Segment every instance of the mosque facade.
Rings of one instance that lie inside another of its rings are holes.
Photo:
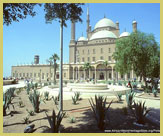
[[[76,40],[75,25],[74,21],[71,24],[71,38],[69,46],[69,64],[63,64],[63,80],[81,80],[85,79],[106,80],[128,80],[132,79],[136,77],[134,73],[132,71],[125,75],[120,75],[120,73],[116,72],[114,67],[115,65],[115,61],[112,56],[115,51],[116,44],[116,40],[121,39],[119,38],[124,38],[130,35],[130,33],[125,31],[121,35],[120,33],[119,22],[114,23],[112,20],[105,17],[98,21],[94,27],[94,29],[92,29],[90,25],[90,20],[89,11],[87,8],[87,26],[86,30],[87,34],[87,37],[84,37],[83,35]],[[28,65],[22,65],[12,66],[12,72],[11,70],[12,77],[17,78],[29,78],[35,80],[47,81],[48,80],[53,80],[54,75],[54,68],[48,64],[39,64],[39,57],[37,54],[34,59],[34,64]],[[133,20],[132,25],[133,31],[134,33],[137,29],[137,22]],[[87,72],[84,68],[85,63],[90,63],[91,67]],[[56,75],[56,79],[59,80],[59,69],[57,69]],[[104,64],[105,60],[106,62],[107,60],[108,64],[106,67]]]

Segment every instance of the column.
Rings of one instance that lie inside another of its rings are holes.
[[[114,77],[114,75],[113,66],[112,68],[112,81]]]
[[[89,80],[91,76],[90,77],[91,73],[91,70],[89,68]]]
[[[80,78],[79,67],[78,68],[78,81]]]
[[[96,78],[96,73],[97,75],[96,71],[97,73],[96,68],[95,66],[95,83],[97,79]]]
[[[74,68],[72,68],[73,70],[72,69],[73,73],[73,81],[74,79]]]

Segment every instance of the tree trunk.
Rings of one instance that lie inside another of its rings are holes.
[[[60,61],[59,76],[59,110],[62,111],[63,111],[63,92],[62,88],[63,88],[62,70],[63,56],[63,22],[61,19],[60,26]]]
[[[54,62],[54,84],[56,84],[56,62]]]

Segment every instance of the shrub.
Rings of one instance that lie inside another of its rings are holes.
[[[64,81],[64,82],[66,86],[68,82],[66,81]]]
[[[142,124],[146,123],[145,122],[145,117],[150,110],[146,108],[148,107],[145,107],[145,101],[142,105],[142,102],[135,103],[135,101],[133,106],[134,110],[134,114],[136,118],[137,122],[137,123]]]
[[[52,116],[48,116],[46,112],[45,113],[47,117],[49,124],[53,133],[58,133],[59,131],[60,125],[65,114],[65,112],[59,111],[57,115],[56,114],[54,109],[52,112]]]
[[[48,101],[49,97],[49,92],[45,91],[47,92],[44,92],[44,96],[46,101]]]
[[[158,91],[157,90],[153,88],[152,91],[152,92],[155,98],[156,96],[157,98]]]
[[[94,116],[97,122],[97,125],[100,130],[104,130],[105,128],[107,116],[107,112],[112,102],[112,100],[106,108],[106,98],[105,98],[102,96],[98,96],[98,98],[95,94],[95,102],[94,104],[92,97],[89,101],[89,102],[91,106],[92,110],[94,114]]]
[[[10,97],[15,97],[14,93],[16,89],[17,88],[11,88],[7,89],[7,90],[6,94],[12,96]]]
[[[29,99],[32,104],[33,108],[34,108],[34,112],[39,113],[39,107],[42,100],[41,101],[40,93],[35,90],[34,91],[34,92],[29,95]]]
[[[15,109],[13,103],[12,102],[13,98],[11,93],[4,93],[3,96],[3,116],[6,116],[6,110],[9,109],[10,105],[12,105],[13,109]]]
[[[126,93],[126,99],[127,105],[131,110],[133,103],[134,99],[133,101],[135,94],[135,93],[131,91],[132,92]]]
[[[57,96],[54,97],[56,98],[52,97],[52,98],[56,106],[57,105],[59,104],[59,97]]]
[[[76,92],[74,93],[77,100],[77,101],[82,99],[80,97],[81,93],[80,92]]]
[[[36,90],[38,87],[38,83],[35,83],[34,86]]]
[[[48,83],[44,83],[44,86],[48,86]]]

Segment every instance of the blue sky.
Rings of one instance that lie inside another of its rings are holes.
[[[5,77],[11,75],[11,66],[21,64],[31,64],[34,60],[34,55],[40,55],[40,64],[46,64],[46,60],[54,53],[60,54],[60,41],[59,37],[60,33],[60,28],[59,24],[56,20],[51,24],[46,24],[45,22],[43,6],[41,7],[36,7],[35,10],[38,14],[33,18],[29,16],[25,19],[18,22],[13,22],[11,25],[7,26],[4,25],[3,30],[3,76]],[[123,3],[115,4],[111,4],[107,3],[101,4],[95,4],[91,3],[93,4],[89,4],[90,20],[90,24],[93,30],[96,23],[105,16],[110,19],[114,22],[119,21],[120,29],[120,34],[125,30],[132,33],[132,21],[135,20],[137,21],[139,30],[146,33],[150,33],[154,34],[156,41],[160,44],[160,4],[153,3],[149,4],[145,3],[143,4],[121,4]],[[71,26],[70,21],[67,21],[67,26],[63,32],[64,39],[63,39],[64,53],[63,62],[69,62],[69,43],[71,35]],[[76,23],[76,40],[83,34],[86,38],[86,12],[88,4],[82,5],[83,13],[81,17],[83,21],[82,23]]]

